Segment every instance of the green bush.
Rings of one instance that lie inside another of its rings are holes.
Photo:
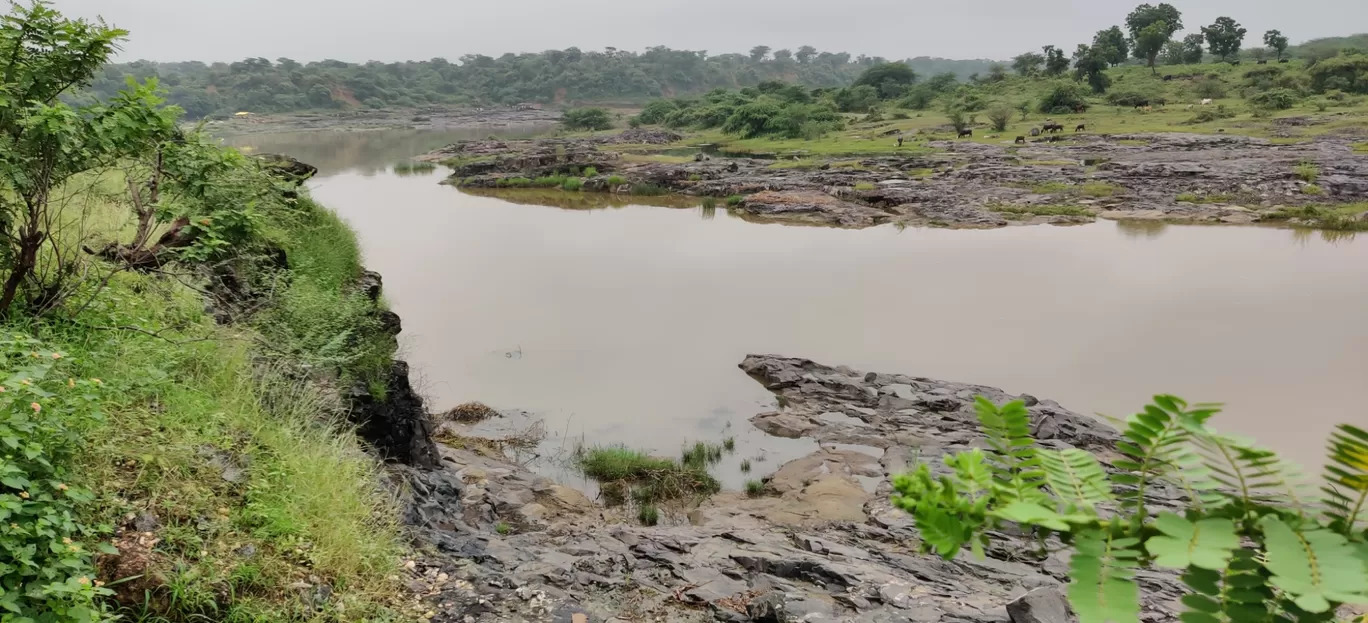
[[[5,375],[3,390],[0,394],[0,438],[5,456],[0,461],[0,550],[5,552],[0,568],[0,609],[5,610],[4,620],[85,621],[104,619],[95,598],[112,592],[97,585],[92,560],[98,534],[94,526],[82,525],[77,520],[94,499],[93,493],[72,484],[75,477],[69,468],[80,447],[80,431],[103,419],[98,404],[103,383],[98,379],[75,379],[66,368],[62,353],[49,350],[39,341],[21,334],[0,335],[0,355]]]
[[[1228,88],[1225,82],[1218,78],[1208,77],[1196,81],[1193,85],[1193,92],[1196,97],[1202,99],[1218,99],[1226,97],[1228,93]]]
[[[835,94],[834,101],[840,112],[866,113],[880,104],[880,97],[878,89],[869,85],[860,85],[842,89]]]
[[[899,107],[914,110],[924,110],[929,109],[937,94],[926,85],[917,85],[911,89],[895,104]]]
[[[594,167],[590,166],[585,168],[582,173],[584,177],[589,178],[595,177],[599,174],[598,170]]]
[[[609,177],[604,181],[610,189],[619,187],[626,184],[627,180],[620,176],[614,175]]]
[[[680,106],[675,100],[665,99],[659,99],[651,102],[644,107],[637,117],[641,123],[649,125],[654,125],[662,123],[670,114],[680,110]]]
[[[1215,106],[1205,106],[1195,115],[1184,123],[1191,124],[1205,123],[1235,117],[1237,114],[1230,110],[1223,104],[1219,104]]]
[[[1220,410],[1212,405],[1190,406],[1177,397],[1161,395],[1126,422],[1109,471],[1087,449],[1044,449],[1031,436],[1031,417],[1021,400],[998,406],[979,396],[975,404],[987,447],[943,457],[949,476],[935,476],[925,463],[893,479],[893,504],[914,516],[923,549],[950,559],[967,547],[981,557],[993,531],[1008,523],[1042,540],[1059,534],[1070,549],[1068,598],[1080,623],[1139,623],[1141,582],[1136,579],[1137,569],[1153,567],[1181,570],[1190,594],[1183,596],[1183,621],[1248,623],[1281,619],[1284,612],[1300,621],[1330,621],[1341,603],[1368,603],[1368,559],[1363,558],[1366,534],[1362,527],[1368,493],[1368,431],[1343,424],[1331,435],[1323,495],[1316,505],[1301,499],[1302,477],[1276,454],[1240,437],[1218,433],[1206,424]],[[1153,488],[1176,486],[1187,500],[1178,514],[1151,500]]]
[[[726,198],[726,205],[733,207],[741,205],[744,202],[745,198],[743,195],[731,195]]]
[[[722,126],[722,131],[729,134],[738,134],[745,138],[752,138],[765,133],[774,119],[780,115],[782,111],[778,104],[766,101],[751,103],[738,107]]]
[[[1087,109],[1086,93],[1083,88],[1073,82],[1057,82],[1041,99],[1037,107],[1038,112],[1049,114],[1066,114]]]
[[[571,177],[566,179],[561,183],[561,188],[566,191],[579,191],[583,186],[583,181],[579,178]]]
[[[610,114],[605,108],[582,108],[566,110],[562,115],[561,123],[564,128],[572,131],[589,130],[594,131],[611,129],[613,126]]]
[[[1296,105],[1301,98],[1299,94],[1289,89],[1276,89],[1251,95],[1247,100],[1254,106],[1268,110],[1284,110],[1289,109]]]
[[[994,131],[1002,132],[1006,130],[1008,125],[1016,112],[1014,108],[1005,104],[999,104],[989,109],[987,115]]]

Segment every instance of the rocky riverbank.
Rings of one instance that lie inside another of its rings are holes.
[[[997,623],[1068,623],[1062,592],[1068,563],[1064,553],[1042,555],[1033,543],[1017,534],[999,534],[984,560],[966,556],[950,561],[917,553],[918,535],[909,516],[891,506],[889,477],[918,459],[938,465],[940,456],[982,444],[971,402],[976,394],[998,402],[1018,398],[995,388],[909,376],[858,371],[773,355],[751,355],[739,367],[778,396],[781,410],[755,415],[753,424],[772,435],[812,438],[821,450],[783,465],[765,481],[763,496],[719,493],[670,521],[652,528],[625,521],[573,489],[558,485],[496,456],[441,445],[441,467],[433,471],[396,466],[393,477],[405,493],[406,519],[426,554],[406,567],[407,579],[431,621],[556,621],[575,622],[678,621]],[[1109,461],[1117,435],[1111,428],[1047,400],[1019,395],[1028,404],[1037,437],[1049,448],[1085,448]],[[1174,575],[1140,570],[1146,621],[1175,621],[1182,590]]]
[[[931,140],[922,154],[819,159],[796,154],[775,159],[715,157],[700,151],[687,162],[653,161],[648,154],[651,145],[688,150],[674,133],[642,129],[617,135],[575,139],[491,140],[458,142],[425,157],[450,163],[454,170],[448,182],[465,187],[496,188],[544,177],[574,174],[592,166],[599,175],[584,180],[585,191],[627,193],[644,185],[686,195],[706,197],[741,197],[733,208],[745,218],[860,228],[888,223],[987,228],[1026,224],[1087,222],[1100,218],[1226,223],[1251,223],[1298,218],[1288,208],[1350,204],[1368,199],[1368,156],[1356,154],[1347,139],[1327,137],[1291,145],[1243,136],[1187,134],[1080,135],[995,144]]]

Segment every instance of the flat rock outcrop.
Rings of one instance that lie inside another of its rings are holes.
[[[724,492],[654,527],[638,525],[570,490],[501,459],[464,450],[442,449],[442,470],[397,469],[407,491],[408,520],[430,553],[408,569],[409,581],[437,621],[763,621],[953,623],[1066,623],[1069,617],[1062,596],[1068,562],[1063,554],[1043,554],[1035,543],[1016,534],[998,534],[985,559],[963,556],[953,561],[917,553],[918,535],[909,516],[889,504],[889,477],[918,459],[938,465],[941,454],[982,445],[971,407],[975,394],[997,401],[1020,397],[1027,402],[1036,434],[1047,447],[1081,447],[1108,459],[1117,432],[1048,400],[1012,395],[995,388],[896,374],[864,372],[787,357],[752,354],[740,367],[780,397],[781,410],[756,415],[754,425],[772,433],[816,439],[821,450],[783,465],[767,479],[763,497]],[[1146,622],[1175,621],[1182,588],[1173,574],[1140,570]]]

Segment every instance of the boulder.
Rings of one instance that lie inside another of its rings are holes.
[[[1009,603],[1006,607],[1012,623],[1070,623],[1068,602],[1058,589],[1047,587],[1041,587],[1032,590]]]

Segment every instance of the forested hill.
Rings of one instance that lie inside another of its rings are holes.
[[[524,102],[569,103],[630,101],[701,93],[712,89],[752,86],[774,78],[814,87],[848,85],[864,70],[888,59],[818,51],[808,45],[795,51],[756,46],[749,54],[708,55],[704,52],[655,47],[639,53],[608,48],[604,51],[582,51],[578,48],[502,56],[467,55],[454,62],[439,58],[427,61],[350,63],[328,60],[304,64],[288,59],[252,58],[232,63],[175,62],[159,63],[144,61],[107,66],[91,86],[98,96],[108,97],[124,86],[126,76],[158,77],[171,102],[184,108],[191,118],[245,111],[280,112],[313,109],[368,107],[419,107],[431,105],[504,105]],[[973,74],[988,72],[992,60],[955,60],[923,57],[906,60],[922,77],[951,72],[962,80]]]

